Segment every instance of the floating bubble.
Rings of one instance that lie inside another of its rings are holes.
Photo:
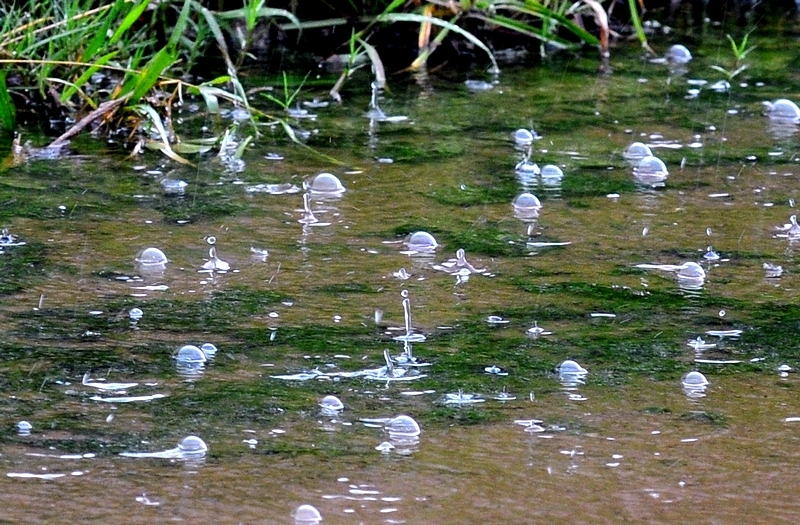
[[[789,121],[800,122],[800,109],[797,104],[787,99],[778,99],[773,102],[763,102],[769,118]]]
[[[696,371],[692,371],[685,375],[681,382],[685,385],[696,386],[701,386],[708,385],[709,383],[706,377],[701,373]]]
[[[540,174],[540,170],[539,166],[535,163],[531,161],[526,157],[515,165],[515,171],[520,174],[531,174],[536,175]]]
[[[664,162],[660,159],[651,155],[643,158],[638,162],[634,168],[634,176],[640,183],[648,185],[656,185],[662,183],[667,177],[669,173]]]
[[[164,252],[157,248],[151,247],[141,252],[135,259],[142,269],[157,268],[163,268],[167,265],[168,260]]]
[[[438,243],[432,235],[424,231],[418,231],[409,236],[404,243],[409,250],[425,253],[434,251],[438,247]]]
[[[344,409],[344,405],[341,400],[337,397],[332,395],[327,395],[319,402],[319,406],[325,411],[337,412]]]
[[[777,278],[781,277],[783,273],[783,269],[781,265],[777,265],[770,263],[763,263],[763,268],[765,272],[765,278]]]
[[[487,91],[493,89],[494,85],[492,83],[481,80],[466,80],[464,83],[467,89],[474,92]]]
[[[332,174],[325,172],[315,176],[307,186],[309,191],[315,196],[338,196],[346,191],[339,178]]]
[[[706,253],[703,256],[704,259],[710,261],[716,261],[720,259],[720,257],[718,253],[713,250],[712,246],[708,246]]]
[[[305,504],[297,508],[292,515],[296,525],[312,525],[319,524],[323,519],[319,511],[311,505]]]
[[[714,83],[707,88],[711,90],[718,93],[727,93],[731,87],[729,82],[725,80],[721,80]]]
[[[201,438],[191,435],[184,438],[178,445],[178,449],[187,454],[205,454],[208,450],[206,443]]]
[[[418,423],[412,418],[406,415],[400,415],[393,418],[385,425],[385,429],[389,434],[390,438],[410,438],[419,436],[422,433]]]
[[[563,172],[558,166],[554,165],[546,165],[541,168],[540,175],[541,179],[559,179],[563,178]]]
[[[512,134],[512,138],[517,146],[527,146],[531,145],[538,136],[533,130],[529,130],[521,128],[517,130]]]
[[[652,153],[649,147],[643,143],[639,142],[634,142],[627,147],[623,152],[623,156],[626,160],[631,161],[639,161],[646,157],[652,156]]]
[[[168,179],[164,179],[160,182],[166,195],[183,195],[188,185],[188,183],[182,180]]]
[[[488,374],[502,376],[507,376],[508,372],[503,369],[502,368],[495,365],[484,367],[484,371]]]
[[[208,360],[206,355],[199,347],[192,345],[184,345],[179,350],[175,358],[178,361],[185,363],[204,363]]]
[[[513,212],[516,218],[525,221],[529,221],[538,218],[542,207],[540,200],[534,195],[530,193],[523,193],[514,198],[512,205]]]
[[[560,374],[588,374],[588,371],[581,366],[576,362],[572,360],[566,360],[560,364],[558,369]]]
[[[16,426],[19,436],[26,436],[30,435],[33,427],[28,421],[23,420],[18,422]]]
[[[212,359],[216,354],[218,350],[214,344],[210,343],[204,343],[200,348],[200,349],[207,359]]]
[[[685,262],[678,270],[677,275],[679,279],[705,279],[706,273],[704,269],[698,263],[692,262]]]
[[[671,63],[676,64],[685,64],[691,61],[692,57],[691,52],[684,46],[679,44],[675,44],[669,48],[665,55],[666,60]]]
[[[143,318],[143,316],[144,312],[139,308],[135,307],[136,308],[132,308],[129,312],[129,317],[133,322],[137,322]]]

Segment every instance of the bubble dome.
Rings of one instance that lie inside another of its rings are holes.
[[[666,53],[665,58],[670,62],[676,64],[685,64],[691,61],[692,57],[691,52],[684,45],[677,44],[670,47]]]
[[[420,435],[421,431],[418,423],[412,418],[406,415],[400,415],[390,420],[386,427],[386,429],[391,437],[415,437]]]
[[[308,190],[315,194],[334,195],[338,195],[344,193],[346,189],[341,182],[340,179],[331,173],[324,172],[315,176],[308,185]]]
[[[696,371],[692,371],[685,375],[682,380],[682,385],[690,387],[702,387],[706,386],[710,383],[705,376],[701,373]]]
[[[184,453],[199,454],[203,454],[207,452],[208,448],[205,442],[201,438],[191,435],[186,437],[178,444],[178,448]]]
[[[149,247],[141,252],[135,259],[138,264],[142,267],[161,267],[165,266],[168,260],[164,252],[157,248]]]
[[[180,348],[176,357],[179,362],[188,363],[204,363],[208,360],[206,355],[199,347],[192,345],[185,345]]]
[[[635,142],[626,147],[623,152],[623,156],[626,160],[633,161],[639,161],[644,158],[652,156],[652,152],[648,146],[641,142]]]
[[[418,231],[409,236],[405,243],[409,249],[419,251],[430,251],[438,247],[438,243],[432,235],[424,231]]]

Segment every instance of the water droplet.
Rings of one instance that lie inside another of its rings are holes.
[[[215,236],[207,236],[206,239],[207,244],[212,245],[212,246],[216,243],[216,239]]]
[[[719,316],[721,317],[725,317],[726,313],[726,312],[724,309],[719,311]]]
[[[682,385],[687,386],[694,387],[707,386],[709,383],[706,377],[701,373],[696,371],[692,371],[685,375],[682,381]]]
[[[707,236],[711,236],[712,234],[712,230],[710,227],[706,229],[706,232]]]

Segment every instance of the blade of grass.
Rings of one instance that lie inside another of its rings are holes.
[[[16,109],[7,89],[6,80],[6,71],[0,71],[0,129],[10,131],[14,129],[16,122]]]
[[[161,139],[164,154],[176,161],[183,164],[192,165],[191,162],[177,154],[171,147],[169,143],[167,132],[164,126],[162,119],[154,108],[148,104],[140,104],[132,107],[133,110],[142,115],[148,117],[156,129]]]
[[[101,67],[119,53],[116,50],[99,58],[77,79],[61,94],[60,99],[62,104],[66,103],[80,88],[88,82],[92,75],[101,69]]]

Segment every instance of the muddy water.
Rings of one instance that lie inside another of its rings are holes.
[[[800,416],[796,375],[778,376],[779,365],[800,366],[794,334],[798,326],[796,244],[775,230],[797,212],[797,134],[779,137],[762,114],[761,102],[796,93],[800,80],[785,72],[779,42],[762,38],[747,70],[728,93],[703,92],[687,100],[688,79],[718,80],[707,66],[725,62],[725,41],[708,41],[683,77],[621,49],[610,78],[595,78],[591,60],[572,60],[505,72],[490,92],[470,93],[459,83],[435,79],[433,94],[399,86],[381,102],[387,114],[408,114],[409,122],[369,124],[363,117],[369,93],[354,92],[344,107],[321,110],[309,145],[342,161],[341,167],[268,133],[245,155],[246,171],[232,174],[214,158],[199,159],[196,168],[173,166],[151,152],[135,161],[87,142],[74,147],[96,152],[55,161],[33,161],[2,174],[3,224],[28,244],[0,254],[5,276],[0,307],[3,365],[1,454],[3,519],[16,524],[57,521],[291,523],[293,509],[306,502],[320,509],[326,523],[535,523],[558,518],[573,523],[792,522],[798,461],[793,417]],[[270,376],[303,372],[349,372],[382,366],[384,349],[397,356],[403,348],[389,328],[403,326],[400,290],[409,290],[415,328],[428,336],[413,352],[431,364],[417,382],[387,384],[354,377],[289,383]],[[531,160],[560,166],[566,175],[557,187],[527,181],[544,206],[533,228],[513,216],[510,201],[525,188],[513,168],[520,158],[509,139],[512,130],[532,125],[541,135]],[[301,182],[322,169],[338,174],[348,191],[338,200],[311,200],[322,226],[302,225],[302,195],[245,194],[249,184]],[[634,140],[649,143],[671,172],[663,188],[639,188],[620,152]],[[420,443],[408,452],[375,450],[388,436],[359,420],[403,413],[413,415],[423,427]],[[167,450],[188,434],[200,435],[210,448],[203,462],[119,457],[119,452]],[[80,379],[86,371],[112,382],[138,382],[130,396],[166,396],[133,403],[103,403]],[[220,351],[199,375],[181,375],[172,357],[182,344],[215,343]],[[701,261],[708,276],[699,290],[681,290],[672,272],[635,268],[639,264],[680,264]],[[441,244],[432,260],[402,254],[404,236],[423,228]],[[432,266],[454,256],[459,247],[473,266],[489,270],[462,283]],[[139,275],[133,258],[148,245],[160,247],[170,260],[163,275]],[[553,369],[568,358],[590,370],[585,384],[565,392]],[[711,381],[705,397],[691,400],[681,389],[680,378],[695,369]],[[221,275],[199,274],[213,234],[218,255],[235,270]],[[319,414],[317,403],[326,393],[340,396],[347,409],[334,421]],[[185,197],[165,197],[159,181],[164,175],[188,182]],[[447,393],[484,395],[485,403],[462,407],[445,404]],[[530,433],[514,421],[541,418],[544,432]],[[700,336],[717,345],[698,354],[686,343]],[[34,425],[30,436],[17,436],[14,425],[23,418]],[[737,339],[717,339],[708,330],[743,330]],[[765,277],[764,262],[784,267],[781,278]],[[534,339],[525,334],[535,323],[551,333]],[[723,257],[714,263],[702,260],[709,245]],[[517,398],[504,403],[490,399],[504,389]],[[133,326],[127,314],[133,306],[145,313]],[[507,377],[484,373],[491,364],[507,370]],[[487,316],[500,314],[509,324],[488,325]],[[251,247],[270,250],[267,259],[253,258]],[[392,275],[403,266],[412,276],[404,282]],[[50,480],[18,475],[65,474]],[[263,158],[276,150],[285,161]],[[200,115],[186,120],[214,124]]]

